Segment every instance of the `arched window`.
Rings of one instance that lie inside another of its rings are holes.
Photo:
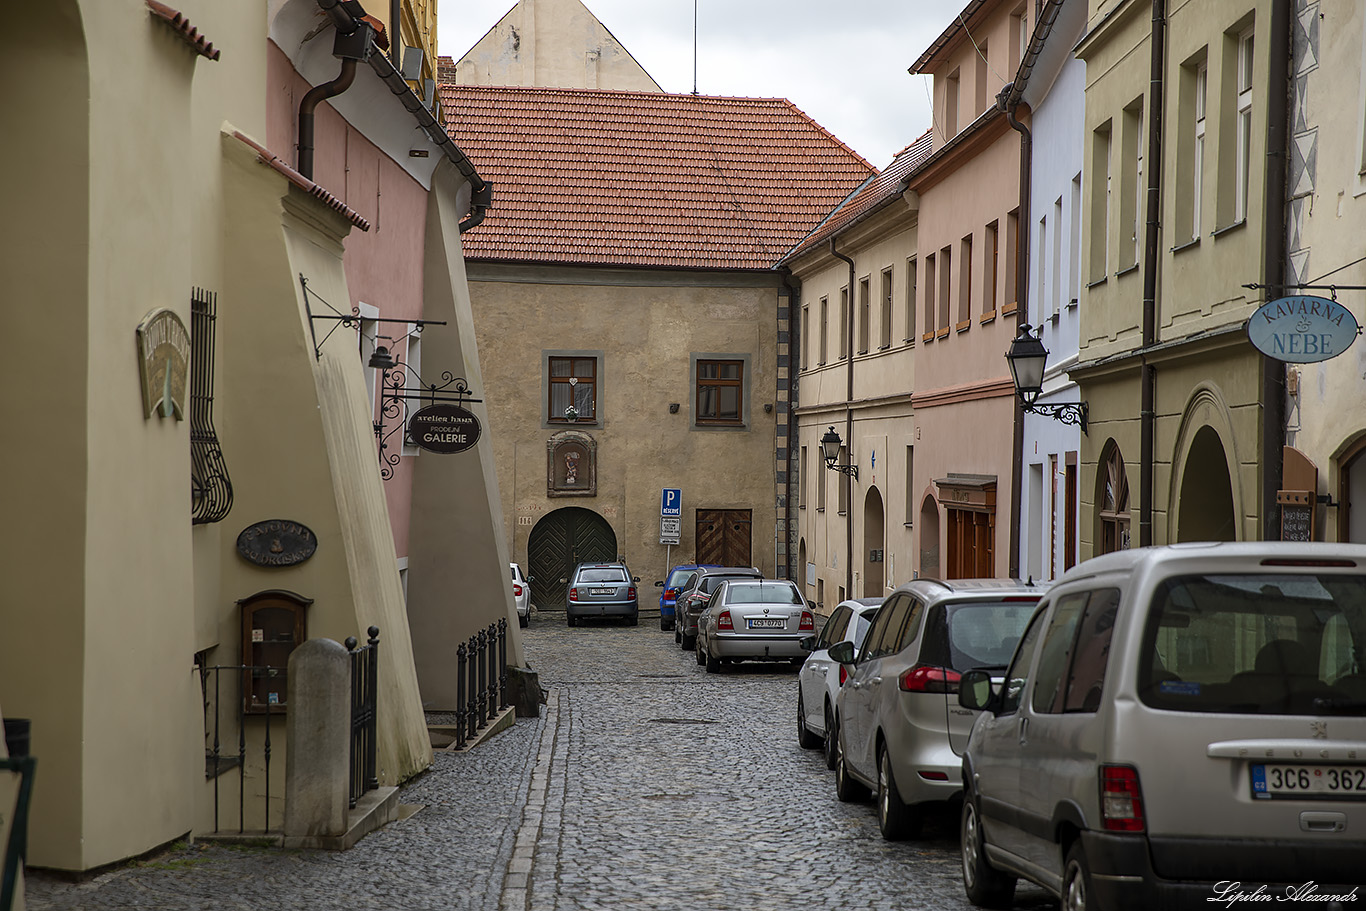
[[[1123,459],[1117,446],[1111,446],[1109,455],[1101,465],[1101,478],[1102,486],[1099,511],[1101,530],[1098,553],[1107,553],[1130,548],[1129,487]]]

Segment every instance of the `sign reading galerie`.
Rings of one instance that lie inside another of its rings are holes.
[[[1261,352],[1272,358],[1291,363],[1312,363],[1327,360],[1345,351],[1355,340],[1361,329],[1353,314],[1335,301],[1313,296],[1291,296],[1270,301],[1258,308],[1248,321],[1246,329],[1250,342]]]
[[[476,416],[464,408],[454,404],[438,403],[424,407],[413,414],[408,423],[408,436],[412,443],[427,451],[446,454],[465,451],[475,445],[480,437],[481,426]]]

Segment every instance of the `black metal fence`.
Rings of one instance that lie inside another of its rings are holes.
[[[377,698],[379,630],[376,625],[367,629],[369,638],[365,646],[359,646],[356,637],[348,637],[344,643],[351,657],[351,718],[349,807],[354,808],[358,799],[368,791],[378,787],[376,764]]]
[[[286,668],[246,665],[202,665],[198,666],[206,718],[206,754],[205,775],[213,781],[214,803],[214,834],[222,831],[220,816],[221,804],[220,781],[222,776],[236,769],[237,787],[238,834],[244,833],[246,816],[248,739],[247,717],[262,718],[260,749],[263,766],[264,795],[261,831],[270,831],[270,800],[272,737],[283,718],[285,706],[273,703],[256,703],[249,712],[243,693],[243,681],[262,676],[284,676]],[[228,703],[224,703],[222,683],[226,673],[228,683]],[[236,751],[231,751],[230,740],[236,736]]]
[[[467,642],[457,647],[457,728],[456,749],[464,748],[467,740],[509,704],[507,700],[507,620],[501,619],[469,638]]]
[[[10,909],[18,884],[18,874],[26,858],[28,816],[36,765],[36,761],[29,753],[29,734],[30,724],[27,719],[5,719],[4,726],[8,758],[0,760],[0,771],[17,774],[19,778],[16,798],[10,821],[9,837],[3,851],[3,877],[0,881],[0,909]]]

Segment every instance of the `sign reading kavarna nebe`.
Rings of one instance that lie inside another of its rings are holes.
[[[411,442],[421,448],[436,453],[457,453],[471,448],[478,441],[482,428],[476,416],[464,408],[454,404],[438,403],[424,407],[413,414],[408,423],[408,437]]]
[[[259,566],[272,567],[292,566],[308,560],[316,551],[318,541],[313,531],[301,523],[289,520],[275,519],[256,523],[243,529],[237,539],[237,550],[244,559]]]
[[[1311,296],[1291,296],[1270,301],[1259,308],[1248,321],[1247,332],[1250,341],[1258,350],[1272,358],[1291,363],[1312,363],[1329,359],[1345,351],[1353,342],[1360,331],[1358,322],[1349,310],[1332,300]]]

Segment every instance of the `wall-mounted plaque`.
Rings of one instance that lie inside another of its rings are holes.
[[[447,454],[461,452],[474,446],[480,437],[481,427],[477,417],[465,408],[450,403],[435,403],[422,408],[414,413],[409,420],[407,430],[409,439],[412,444],[431,452]]]
[[[184,420],[187,377],[190,355],[190,339],[183,323],[175,312],[167,309],[157,309],[148,314],[136,329],[143,403],[144,417],[149,418],[155,413],[180,420]]]
[[[1291,363],[1314,363],[1337,356],[1353,343],[1360,331],[1358,322],[1350,311],[1333,300],[1310,296],[1291,296],[1270,301],[1258,308],[1247,322],[1246,329],[1250,342],[1260,351],[1272,358]]]
[[[548,466],[547,485],[547,495],[553,497],[576,496],[596,496],[596,441],[586,433],[575,431],[563,431],[552,436],[547,443]]]
[[[255,523],[242,530],[237,539],[237,550],[243,558],[254,564],[265,567],[281,567],[297,565],[309,559],[317,550],[317,539],[311,529],[301,523],[289,520],[276,519]]]

